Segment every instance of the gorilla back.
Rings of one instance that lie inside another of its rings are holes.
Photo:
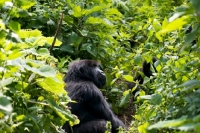
[[[112,125],[112,133],[117,133],[117,128],[121,127],[126,128],[124,124],[117,118],[110,108],[109,104],[107,102],[98,88],[99,88],[103,87],[106,83],[106,77],[103,71],[99,69],[99,64],[97,61],[91,60],[79,60],[81,61],[76,61],[72,63],[69,67],[68,72],[64,80],[67,84],[66,90],[68,94],[71,99],[76,101],[76,103],[69,103],[68,106],[71,107],[71,112],[77,116],[79,118],[80,122],[79,124],[72,127],[73,128],[70,127],[68,122],[65,123],[63,127],[67,133],[72,133],[71,129],[72,129],[74,133],[104,133],[106,129],[106,125],[107,121],[110,121]]]

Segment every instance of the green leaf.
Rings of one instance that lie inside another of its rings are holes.
[[[167,33],[172,31],[181,29],[186,23],[187,25],[187,21],[191,18],[188,16],[184,16],[182,17],[177,19],[173,21],[163,28],[162,29],[161,31],[158,31],[163,34],[163,33]]]
[[[97,56],[97,49],[93,44],[89,43],[84,43],[86,44],[82,44],[81,50],[86,50],[95,57]]]
[[[38,85],[42,87],[44,89],[55,94],[59,94],[66,93],[66,91],[64,89],[65,84],[62,79],[61,75],[58,75],[58,74],[54,77],[49,77],[42,79],[43,78],[39,79],[36,80]]]
[[[41,55],[49,55],[49,50],[46,48],[39,48],[41,49],[37,50],[37,53]]]
[[[46,40],[47,40],[46,43],[50,45],[52,45],[52,43],[54,39],[54,37],[47,37]],[[55,42],[54,46],[59,46],[63,43],[57,39],[56,38],[56,42]]]
[[[100,6],[95,6],[90,9],[85,10],[85,15],[87,16],[92,13],[97,12],[103,9],[107,8],[107,5],[102,5]]]
[[[0,93],[0,109],[6,112],[10,113],[12,110],[12,106],[10,101],[11,99],[9,97],[5,96],[4,95]]]
[[[18,50],[13,50],[11,54],[9,54],[8,59],[8,60],[12,60],[20,57],[23,55],[23,52],[21,52]]]
[[[6,3],[4,5],[2,8],[4,10],[8,10],[12,9],[13,5],[13,3],[8,1],[6,2],[5,2],[7,0],[3,1],[5,0],[1,0],[0,4],[3,4],[4,2]],[[1,3],[2,1],[3,3]]]
[[[198,0],[191,0],[196,11],[200,13],[200,7],[199,4],[200,6],[200,1]]]
[[[64,109],[58,106],[53,98],[49,98],[47,102],[48,102],[51,108],[63,119],[67,121],[75,122],[75,118],[69,111],[69,110]]]
[[[20,23],[14,21],[10,21],[9,24],[9,28],[15,32],[18,32],[21,28]]]
[[[38,29],[33,30],[29,29],[22,29],[24,30],[20,30],[18,34],[20,38],[25,38],[38,37],[42,36],[42,35],[41,31],[37,30]]]
[[[42,75],[46,77],[51,77],[56,75],[56,71],[54,70],[55,69],[47,65],[45,65],[41,67],[38,69],[40,71],[40,75]]]
[[[193,27],[191,32],[187,34],[186,35],[184,39],[184,45],[186,45],[191,44],[194,39],[195,41],[195,39],[198,34],[198,32],[199,24],[195,24],[197,25],[193,25],[195,26]]]
[[[37,3],[33,0],[16,0],[17,4],[23,9],[28,9]]]
[[[126,81],[133,82],[134,80],[133,81],[133,76],[127,75],[123,75],[123,77]]]
[[[13,79],[12,77],[5,79],[1,79],[0,84],[0,88],[1,88],[8,85],[12,83]]]
[[[158,105],[162,103],[162,96],[158,94],[154,94],[150,95],[140,96],[141,99],[149,100],[149,102],[153,105]]]
[[[137,54],[134,58],[134,64],[137,65],[141,64],[142,63],[142,59],[141,55],[139,55]]]
[[[121,107],[125,104],[127,103],[130,98],[130,93],[129,93],[123,97],[119,105]]]
[[[161,128],[166,128],[175,127],[183,125],[186,121],[185,119],[179,119],[175,120],[171,120],[165,121],[161,121],[148,127],[149,130],[150,128],[150,130],[154,128],[158,129]]]
[[[179,87],[186,87],[186,88],[182,90],[184,91],[191,90],[197,88],[199,88],[200,86],[200,81],[198,80],[190,80],[180,85]]]

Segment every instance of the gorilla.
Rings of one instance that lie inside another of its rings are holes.
[[[146,75],[149,79],[152,75],[153,76],[151,69],[151,62],[144,61],[143,64],[141,71],[144,75],[145,77]],[[142,75],[141,74],[137,75],[134,79],[135,82],[136,80],[140,83],[138,84],[143,84],[144,79]],[[127,88],[130,89],[132,89],[136,84],[133,82],[128,82],[127,84]],[[154,71],[157,72],[156,68],[155,68],[154,64],[157,60],[157,58],[155,57],[153,57],[152,60]],[[140,87],[138,87],[131,93],[134,94],[142,88]]]
[[[99,69],[99,64],[97,61],[93,60],[78,60],[80,61],[75,61],[69,65],[68,72],[64,80],[65,81],[67,85],[66,90],[67,91],[69,96],[72,100],[76,101],[76,103],[73,102],[68,104],[68,105],[71,109],[72,114],[74,114],[79,118],[80,122],[78,125],[74,125],[72,128],[67,121],[64,125],[63,128],[67,133],[103,133],[106,131],[106,127],[107,121],[110,121],[112,126],[111,132],[113,133],[117,133],[118,128],[121,126],[121,127],[126,129],[126,127],[121,120],[120,121],[112,111],[108,103],[101,92],[98,88],[102,88],[106,83],[106,77],[103,71]]]

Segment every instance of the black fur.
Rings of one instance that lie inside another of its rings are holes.
[[[73,131],[73,133],[104,133],[106,129],[106,125],[107,121],[110,121],[112,125],[112,133],[117,133],[117,128],[121,127],[126,128],[122,121],[119,120],[114,114],[110,108],[109,104],[107,102],[98,88],[99,88],[103,87],[106,83],[106,77],[104,73],[98,68],[99,64],[97,61],[91,60],[79,60],[81,61],[76,61],[72,63],[69,67],[68,72],[66,76],[64,81],[68,84],[66,90],[68,94],[71,99],[76,101],[78,103],[69,103],[68,106],[71,107],[71,112],[77,116],[79,118],[80,122],[79,124],[72,127]],[[63,128],[67,133],[71,133],[71,129],[68,123],[68,122],[64,124]]]
[[[151,69],[151,62],[148,62],[148,64],[145,60],[143,63],[143,65],[141,71],[144,75],[145,77],[146,75],[149,79],[152,75],[153,76]],[[143,84],[144,79],[142,75],[140,74],[138,75],[134,78],[134,81],[138,81],[140,83],[138,84]],[[128,82],[127,85],[128,88],[131,89],[136,85],[134,82]],[[131,93],[134,94],[141,89],[139,88],[141,87],[137,87],[136,90],[135,90]],[[157,60],[157,58],[155,57],[152,58],[152,63],[154,64]],[[156,73],[157,71],[154,65],[153,66],[153,67],[155,71]]]

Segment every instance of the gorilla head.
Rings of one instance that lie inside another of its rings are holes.
[[[105,99],[101,92],[98,88],[99,88],[103,87],[106,83],[106,77],[102,70],[99,69],[99,64],[97,61],[91,60],[79,60],[81,61],[76,61],[74,62],[69,66],[67,75],[66,75],[64,80],[67,84],[66,91],[68,92],[68,96],[73,100],[77,102],[76,103],[72,102],[67,105],[71,108],[71,112],[77,116],[79,118],[80,122],[79,124],[72,127],[71,128],[68,122],[64,123],[63,129],[68,133],[104,133],[106,130],[106,125],[107,121],[110,121],[112,125],[112,133],[118,133],[117,129],[121,126],[121,127],[126,128],[124,124],[118,119],[112,111],[109,105]]]
[[[103,71],[99,69],[99,63],[97,61],[91,60],[79,60],[81,61],[76,61],[71,64],[68,69],[68,71],[65,82],[75,82],[88,81],[92,81],[98,88],[102,88],[106,83],[106,77]]]

